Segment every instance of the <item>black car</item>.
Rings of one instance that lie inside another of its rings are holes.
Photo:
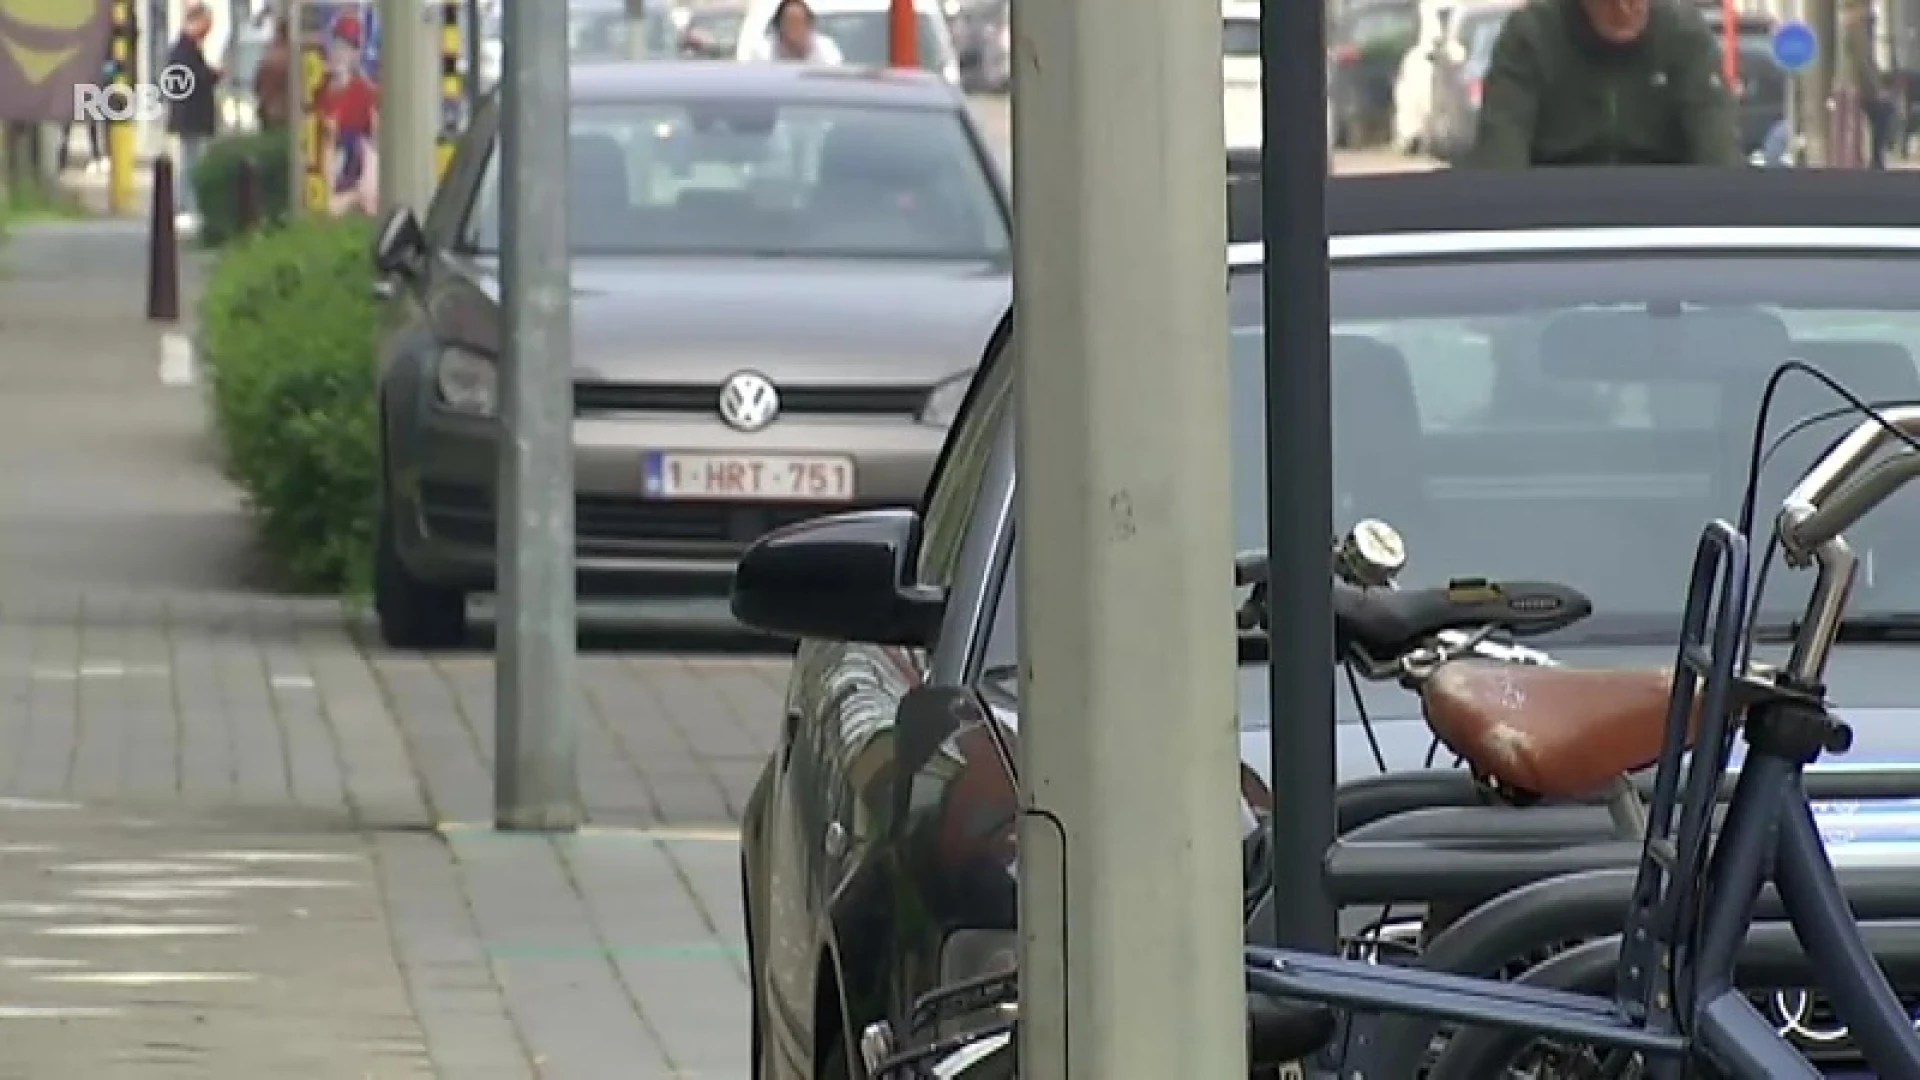
[[[1390,134],[1393,115],[1393,88],[1403,56],[1415,41],[1418,27],[1418,9],[1406,0],[1358,0],[1339,10],[1332,18],[1329,33],[1330,100],[1333,110],[1336,145],[1347,148],[1380,142]]]
[[[1740,503],[1758,399],[1776,364],[1795,356],[1820,365],[1870,401],[1920,396],[1914,351],[1920,348],[1920,229],[1894,227],[1911,197],[1889,173],[1615,168],[1520,174],[1437,173],[1335,179],[1330,195],[1335,533],[1370,515],[1392,522],[1408,540],[1408,588],[1491,574],[1567,582],[1594,600],[1591,619],[1535,641],[1569,665],[1604,668],[1666,665],[1699,524]],[[928,992],[1009,969],[1016,959],[1017,743],[1024,725],[1048,722],[1019,710],[1013,429],[1016,355],[1008,316],[994,334],[919,508],[844,514],[792,526],[762,540],[739,565],[733,611],[752,627],[800,638],[774,751],[742,814],[742,875],[757,1080],[862,1078],[868,1058],[973,1029],[993,1003],[964,1016],[915,1020],[913,1004]],[[1232,495],[1238,548],[1265,547],[1264,340],[1260,249],[1242,244],[1230,253]],[[1857,733],[1848,764],[1920,762],[1911,638],[1861,636],[1834,651],[1830,693]],[[1339,780],[1423,767],[1432,742],[1415,700],[1390,684],[1362,683],[1333,717]],[[1267,879],[1257,816],[1267,808],[1271,717],[1264,667],[1242,667],[1239,718],[1250,913]],[[1852,422],[1813,381],[1785,381],[1771,413],[1775,432],[1814,412],[1826,415],[1776,457],[1760,493],[1765,506]],[[1888,557],[1856,617],[1920,612],[1920,566]],[[1903,551],[1913,524],[1888,517],[1855,533],[1860,550]],[[1794,618],[1799,597],[1784,589],[1760,607],[1762,626]],[[1719,334],[1669,325],[1693,311]]]

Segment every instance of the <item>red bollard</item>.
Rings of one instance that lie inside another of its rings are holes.
[[[240,231],[247,232],[256,228],[260,223],[261,205],[260,177],[257,164],[250,158],[242,158],[239,164],[237,176],[236,209],[237,224]]]
[[[915,0],[891,0],[888,10],[889,16],[889,66],[897,68],[915,68],[919,67],[918,50],[918,17]]]
[[[175,217],[174,174],[172,162],[164,154],[154,161],[152,177],[152,200],[150,218],[147,317],[151,322],[177,322],[179,318],[179,251]]]

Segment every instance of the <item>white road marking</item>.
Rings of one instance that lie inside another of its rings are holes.
[[[0,811],[8,810],[31,811],[73,811],[82,809],[81,804],[61,801],[11,797],[0,797]]]
[[[78,925],[47,927],[38,931],[42,936],[84,938],[111,939],[236,936],[253,933],[254,927],[225,924],[143,924],[122,923],[116,924]]]
[[[0,957],[0,967],[8,970],[27,971],[79,968],[87,966],[85,962],[70,958],[28,957],[9,957]]]
[[[193,340],[188,335],[176,331],[163,333],[160,338],[158,374],[163,387],[192,387],[197,381],[197,367]]]
[[[220,877],[218,878],[191,879],[178,882],[182,887],[222,890],[248,889],[259,890],[341,888],[355,888],[359,885],[354,881],[322,879],[247,877]]]
[[[160,885],[144,883],[134,883],[129,885],[92,887],[71,890],[71,896],[91,900],[135,902],[161,902],[173,900],[215,900],[231,896],[230,890],[209,888],[188,888],[175,885]]]
[[[275,675],[270,677],[269,684],[273,689],[286,690],[312,690],[317,685],[312,677],[303,675]]]
[[[146,987],[170,985],[256,982],[259,976],[237,972],[197,972],[127,971],[123,972],[87,972],[36,976],[35,981],[48,983],[110,985],[132,987]]]
[[[0,1020],[49,1019],[55,1020],[116,1018],[125,1015],[125,1010],[115,1008],[54,1006],[0,1006]]]
[[[175,874],[184,875],[203,875],[221,872],[222,867],[212,864],[186,862],[129,860],[125,861],[103,861],[74,863],[52,867],[53,872],[61,873],[112,876],[151,876]]]

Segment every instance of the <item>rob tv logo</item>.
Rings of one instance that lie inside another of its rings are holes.
[[[163,70],[157,83],[117,84],[75,84],[73,93],[74,120],[90,122],[125,122],[141,118],[164,119],[169,104],[191,97],[195,81],[192,71],[181,65],[172,65]]]

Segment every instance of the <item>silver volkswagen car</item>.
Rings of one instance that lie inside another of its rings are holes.
[[[971,373],[1010,294],[1009,197],[957,90],[925,74],[686,62],[576,67],[570,143],[577,556],[583,590],[676,594],[724,590],[739,552],[772,527],[839,508],[916,503]],[[389,299],[380,384],[382,500],[374,602],[385,641],[396,647],[448,647],[466,636],[468,595],[493,588],[499,384],[497,102],[479,109],[424,220],[393,210],[375,255]]]

